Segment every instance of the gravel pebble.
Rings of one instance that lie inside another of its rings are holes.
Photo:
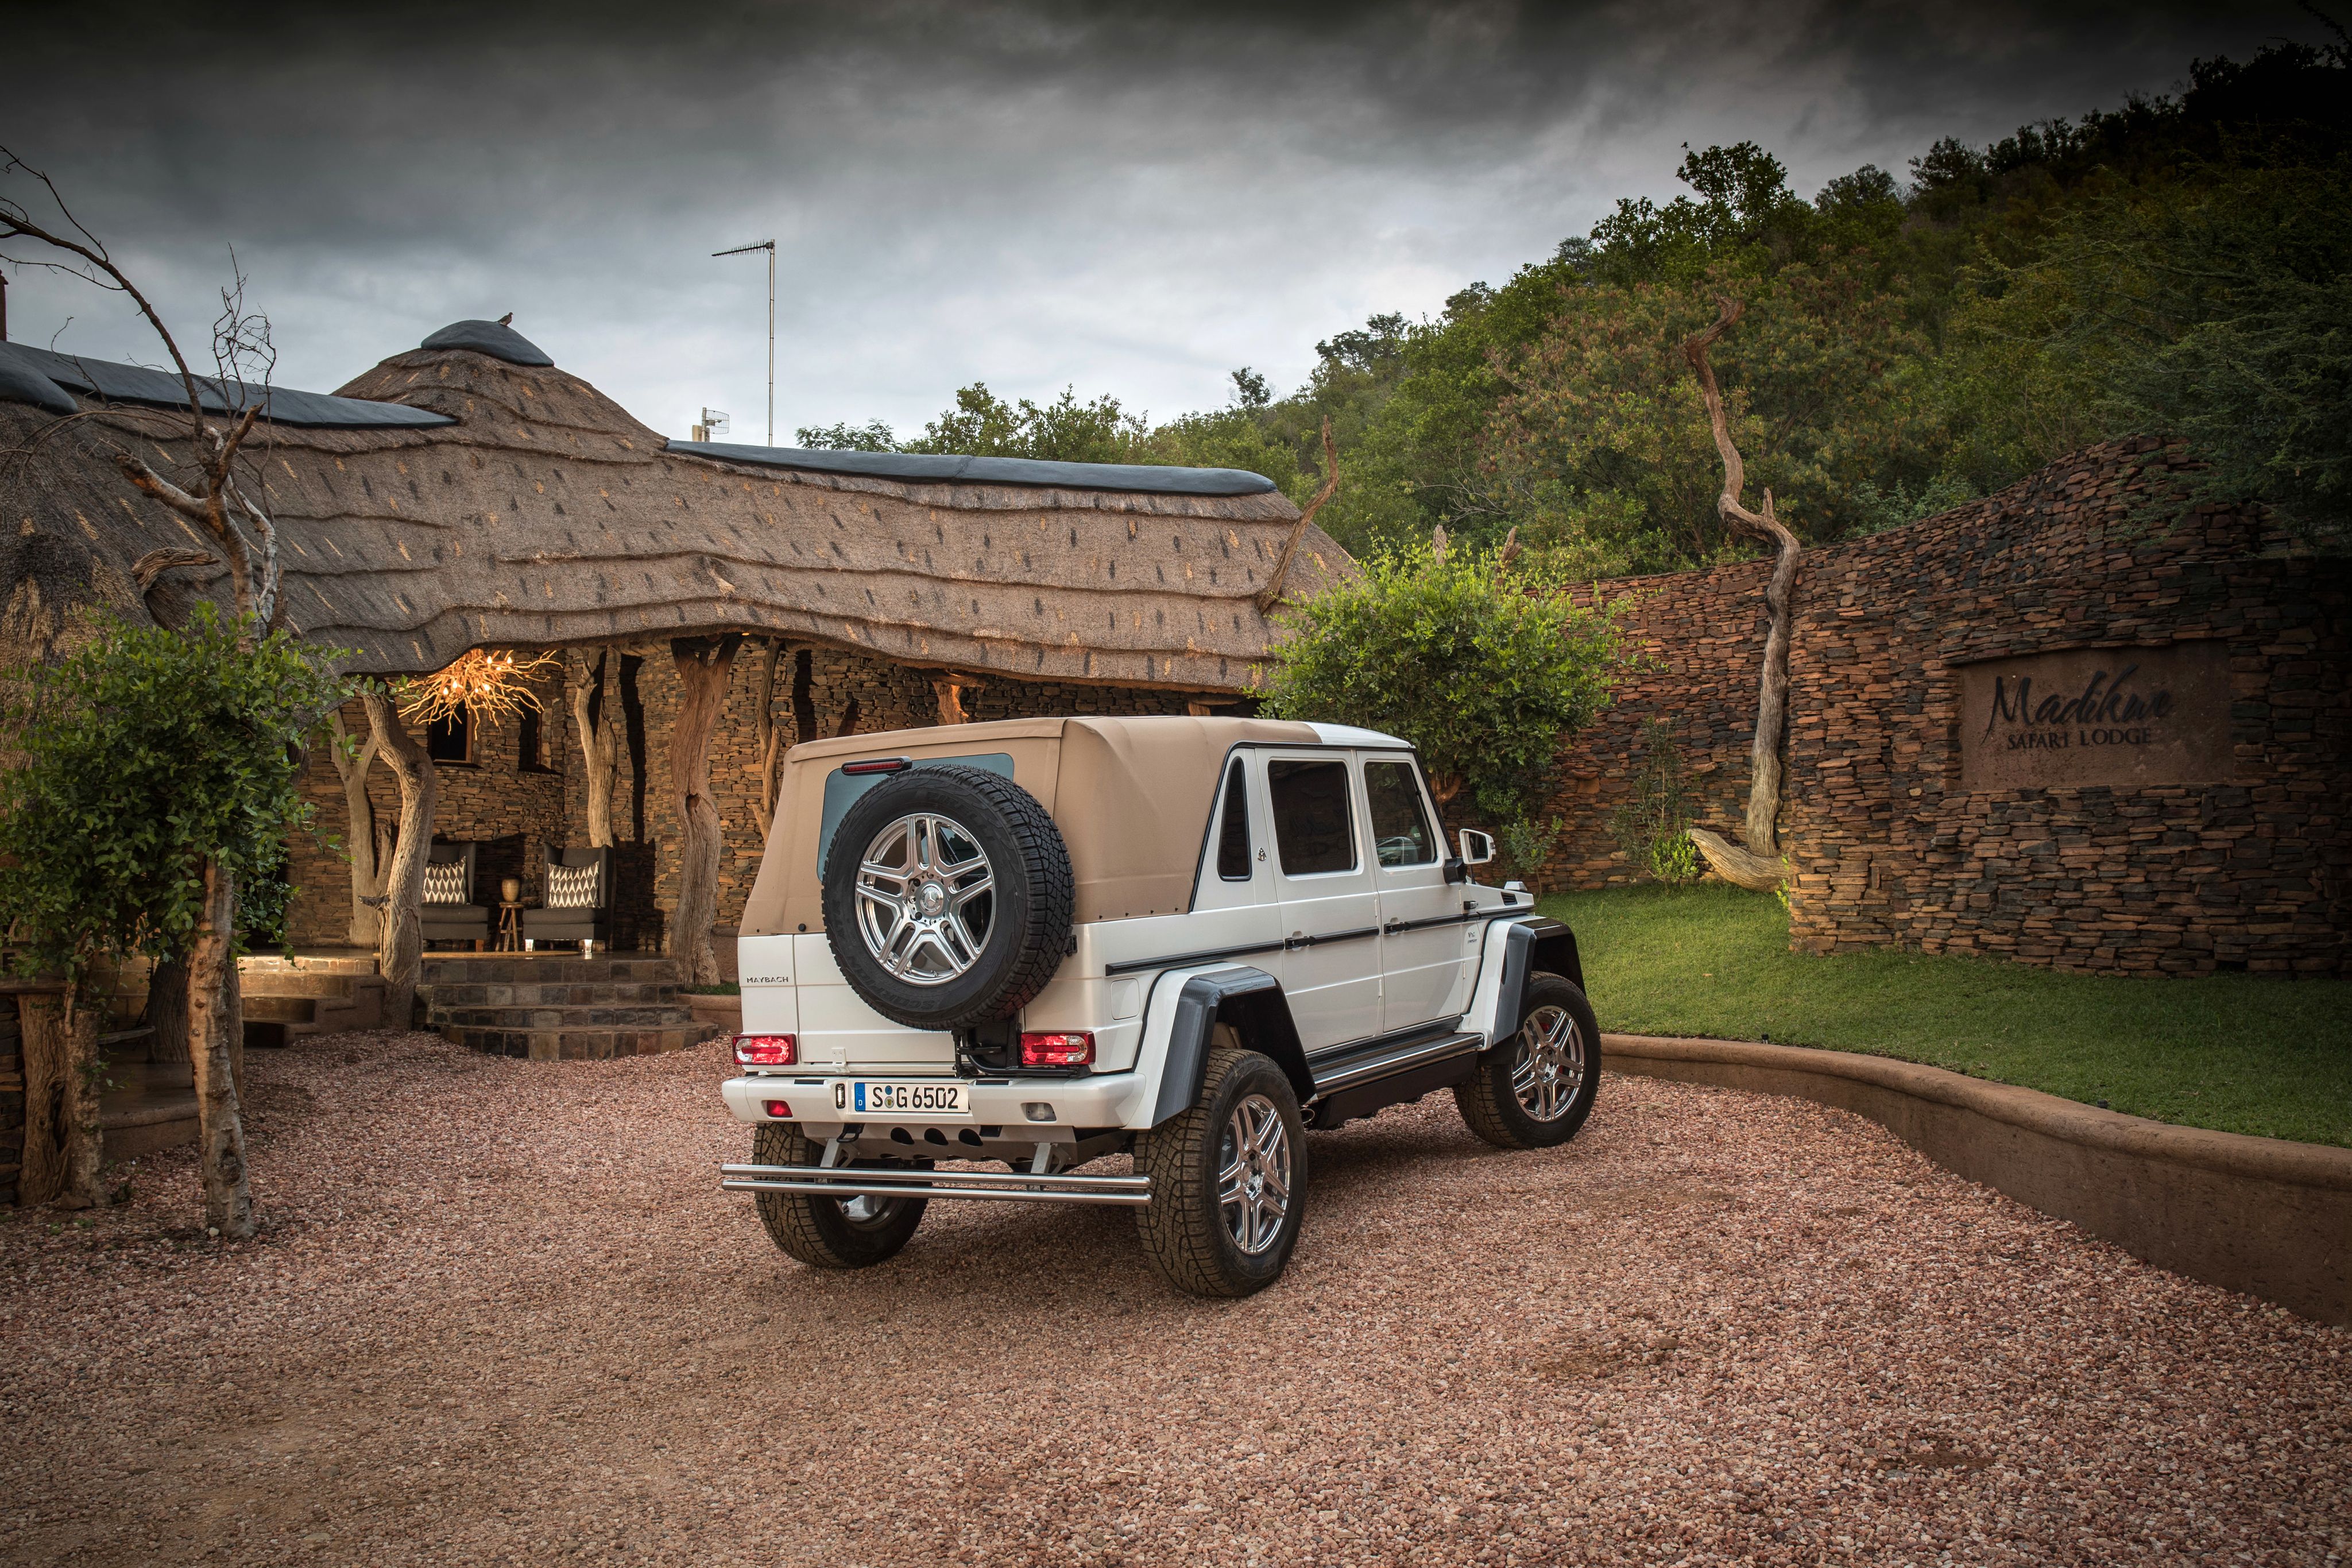
[[[253,1179],[267,1229],[242,1246],[203,1237],[189,1152],[142,1161],[131,1201],[81,1220],[34,1211],[0,1219],[0,1562],[56,1563],[2327,1563],[2352,1556],[2352,1336],[2166,1273],[1928,1164],[1873,1124],[1803,1103],[1611,1075],[1586,1134],[1562,1152],[1503,1155],[1471,1139],[1444,1095],[1309,1141],[1312,1209],[1286,1278],[1242,1303],[1184,1299],[1150,1276],[1122,1212],[942,1202],[899,1260],[856,1275],[809,1271],[769,1246],[745,1197],[718,1192],[714,1166],[749,1145],[718,1104],[719,1049],[596,1064],[478,1058],[422,1034],[319,1038],[249,1057]]]

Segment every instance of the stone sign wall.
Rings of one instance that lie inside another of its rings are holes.
[[[1782,844],[1794,864],[1792,939],[1816,952],[1881,944],[1990,953],[2052,966],[2134,972],[2347,974],[2352,931],[2352,576],[2343,562],[2310,559],[2252,511],[2188,504],[2179,454],[2143,440],[2095,448],[1968,507],[1806,557],[1798,585]],[[1743,812],[1761,624],[1761,561],[1601,588],[1637,595],[1628,624],[1653,656],[1601,725],[1569,747],[1569,782],[1556,804],[1571,829],[1546,872],[1555,886],[1633,880],[1607,832],[1608,810],[1628,793],[1641,719],[1667,717],[1696,772],[1702,823],[1735,832]]]
[[[2229,643],[2211,640],[2154,646],[2066,649],[1958,665],[1962,785],[1970,791],[2097,785],[2134,788],[2222,782],[2233,778]]]

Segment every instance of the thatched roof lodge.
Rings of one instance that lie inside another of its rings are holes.
[[[1349,563],[1265,478],[1227,471],[807,451],[669,442],[501,323],[467,321],[387,359],[329,396],[275,390],[250,451],[283,547],[279,622],[366,674],[426,674],[477,647],[563,651],[575,673],[602,659],[593,700],[627,730],[612,812],[622,880],[636,879],[621,945],[657,941],[676,827],[666,749],[678,640],[747,634],[709,754],[726,832],[719,921],[730,925],[757,862],[769,727],[792,737],[957,718],[1193,710],[1241,701],[1272,631],[1256,601],[1295,535],[1286,588],[1307,591]],[[162,473],[187,464],[184,396],[175,377],[0,343],[0,658],[11,664],[52,655],[86,604],[173,625],[203,596],[227,602],[220,565],[153,566],[152,551],[205,549],[195,529],[122,478],[114,454],[133,447]],[[482,842],[485,874],[537,875],[541,845],[584,841],[583,769],[559,673],[549,673],[542,712],[502,732],[435,737],[444,768],[436,835]],[[296,942],[344,940],[349,871],[322,851],[299,850]],[[315,761],[323,826],[360,837],[331,766]],[[382,822],[394,797],[380,771],[368,787]]]

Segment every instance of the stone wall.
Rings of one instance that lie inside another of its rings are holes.
[[[2095,448],[1970,507],[1806,557],[1798,589],[1782,842],[1794,862],[1792,939],[1815,951],[1885,944],[1986,953],[2069,968],[2190,974],[2223,969],[2340,976],[2352,936],[2352,572],[2297,551],[2254,510],[2188,504],[2179,453],[2143,440]],[[1657,663],[1628,682],[1617,709],[1568,751],[1569,781],[1557,804],[1573,829],[1545,873],[1553,883],[1591,886],[1631,878],[1605,831],[1609,809],[1625,797],[1639,720],[1656,714],[1675,722],[1706,801],[1701,823],[1733,830],[1744,809],[1761,616],[1762,562],[1603,587],[1638,592],[1628,625]],[[2223,644],[2229,690],[2213,777],[2067,784],[2063,758],[2040,784],[1974,790],[1963,785],[1962,684],[1986,661],[2073,649],[2111,649],[2117,668],[2203,641]]]
[[[677,822],[668,745],[680,690],[668,642],[616,647],[606,689],[617,711],[621,739],[612,807],[615,841],[614,945],[622,951],[667,950],[667,920],[676,905]],[[546,772],[520,766],[512,722],[477,733],[472,764],[440,763],[436,838],[480,841],[481,896],[495,899],[497,876],[518,873],[536,898],[544,842],[585,843],[585,779],[559,676],[544,685],[541,730]],[[781,654],[771,701],[787,745],[796,735],[795,699],[803,695],[820,736],[835,736],[854,707],[856,733],[923,727],[940,722],[933,672],[847,651],[811,648],[806,692],[796,695],[797,649]],[[723,822],[718,926],[729,931],[739,920],[763,852],[757,711],[764,645],[748,642],[738,653],[709,756],[710,778]],[[962,693],[966,718],[974,720],[1090,714],[1184,713],[1197,693],[992,678]],[[342,946],[349,931],[350,866],[343,854],[314,835],[299,835],[293,851],[297,896],[289,937],[298,946]],[[321,747],[311,758],[304,789],[318,809],[318,828],[347,844],[351,831],[340,778]],[[384,824],[397,821],[398,789],[381,763],[371,771],[371,798]],[[345,712],[345,726],[360,733],[365,717],[355,702]]]
[[[514,874],[536,889],[546,841],[565,841],[566,773],[577,770],[560,677],[551,674],[537,685],[541,699],[540,768],[528,767],[519,752],[520,725],[512,718],[477,727],[472,738],[473,761],[436,763],[438,791],[435,837],[478,842],[477,898],[496,905],[499,879]],[[341,779],[325,746],[313,747],[303,780],[304,795],[316,807],[315,832],[297,832],[291,844],[292,877],[298,891],[289,920],[289,941],[297,947],[343,946],[351,934],[351,867],[346,854],[353,831]],[[379,759],[369,769],[369,793],[381,828],[386,832],[399,820],[399,790],[388,767]],[[365,736],[367,720],[355,700],[342,709],[342,722],[352,735]]]

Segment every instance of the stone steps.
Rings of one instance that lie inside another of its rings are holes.
[[[586,957],[558,950],[547,953],[429,955],[423,962],[418,995],[423,1021],[452,1042],[486,1053],[543,1060],[600,1060],[686,1049],[711,1037],[715,1027],[697,1020],[678,992],[684,977],[677,963],[659,956],[607,954]]]
[[[526,1028],[538,1030],[610,1027],[633,1029],[688,1026],[693,1021],[689,1009],[682,1005],[585,1005],[560,1006],[472,1007],[436,1009],[437,1019],[445,1026]]]
[[[708,1027],[691,1024],[677,1028],[591,1028],[554,1030],[448,1024],[439,1030],[445,1039],[479,1052],[535,1060],[597,1060],[673,1051],[700,1044],[711,1036]]]

